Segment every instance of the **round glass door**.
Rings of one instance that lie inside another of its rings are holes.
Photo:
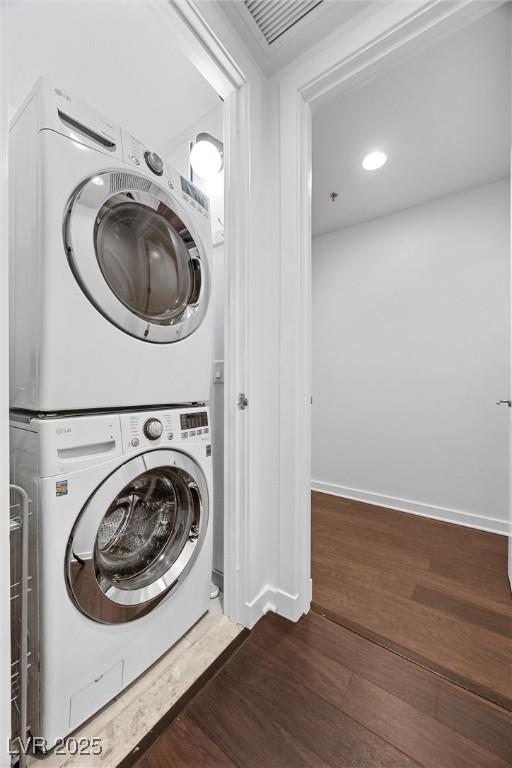
[[[187,247],[172,226],[161,214],[146,206],[132,202],[122,202],[112,206],[109,201],[99,212],[94,236],[97,259],[104,278],[114,294],[128,309],[148,322],[164,325],[181,316],[192,302],[196,286]]]
[[[205,248],[198,234],[193,234],[182,205],[161,188],[143,176],[112,171],[98,175],[85,183],[69,203],[64,227],[66,248],[70,264],[79,283],[88,298],[103,315],[126,333],[150,342],[169,343],[186,337],[200,326],[208,305],[210,289],[209,271]]]
[[[70,594],[80,610],[96,621],[107,623],[126,622],[144,615],[179,585],[190,569],[200,550],[208,522],[208,496],[205,478],[199,467],[186,456],[172,451],[155,451],[135,458],[121,467],[98,488],[81,512],[68,543],[66,558],[66,572]]]

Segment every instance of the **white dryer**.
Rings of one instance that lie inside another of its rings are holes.
[[[210,310],[211,233],[208,198],[138,139],[41,78],[16,117],[10,131],[11,407],[41,412],[178,403],[201,402],[209,399],[212,355],[212,314]]]
[[[31,722],[32,733],[46,739],[49,744],[73,731],[113,698],[167,651],[208,609],[212,560],[212,466],[208,409],[191,407],[165,410],[115,412],[91,415],[39,418],[13,414],[11,424],[11,452],[12,480],[29,491],[39,536],[39,594],[40,722]]]

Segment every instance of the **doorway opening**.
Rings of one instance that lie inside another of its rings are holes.
[[[509,440],[506,414],[495,403],[510,386],[510,6],[505,4],[396,62],[382,65],[371,77],[349,79],[339,91],[313,109],[312,372],[312,566],[314,610],[507,708],[511,708],[509,676],[511,610],[507,568]]]

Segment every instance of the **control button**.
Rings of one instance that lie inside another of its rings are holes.
[[[181,435],[182,438],[184,439],[188,438],[188,433],[186,432],[182,432]]]
[[[168,440],[172,440],[174,436],[173,433],[174,432],[169,432],[167,436]]]
[[[192,430],[189,432],[190,436],[194,436],[196,435],[196,431],[194,430]]]
[[[144,433],[149,440],[155,440],[162,436],[163,431],[163,427],[162,423],[159,419],[155,418],[150,418],[145,422],[144,427]]]
[[[201,435],[203,432],[203,430],[202,429],[198,429],[196,432],[197,435]]]
[[[137,447],[139,444],[139,439],[137,438],[133,438],[130,443],[131,446],[133,447]]]
[[[209,433],[209,429],[207,428],[204,429],[204,434],[208,434]]]
[[[164,166],[162,158],[156,153],[147,151],[143,154],[147,165],[156,175],[161,176],[163,175],[163,168]]]
[[[138,157],[136,155],[132,155],[131,159],[137,166],[140,165],[140,161]]]

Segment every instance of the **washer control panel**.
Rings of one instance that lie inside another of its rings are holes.
[[[123,452],[127,453],[151,447],[170,447],[180,443],[199,442],[211,443],[211,437],[208,410],[206,406],[193,406],[160,411],[138,412],[128,412],[121,415],[121,427],[123,447]]]

